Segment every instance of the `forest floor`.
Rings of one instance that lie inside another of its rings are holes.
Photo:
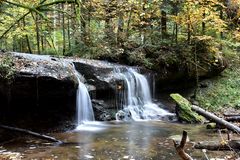
[[[197,96],[196,98],[199,103],[200,106],[205,108],[209,110],[209,111],[220,112],[224,112],[224,110],[231,108],[238,110],[240,109],[240,75],[239,77],[240,69],[240,62],[239,51],[230,49],[225,49],[224,51],[223,49],[224,56],[227,60],[229,66],[218,76],[214,78],[202,81],[201,83],[205,84],[206,88],[202,88],[198,91]]]

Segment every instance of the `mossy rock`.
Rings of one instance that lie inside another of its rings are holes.
[[[208,129],[216,129],[217,127],[216,123],[208,123],[206,127]]]
[[[177,106],[176,113],[180,121],[183,121],[189,123],[202,123],[204,121],[204,117],[203,117],[199,115],[195,112],[191,110],[191,103],[186,99],[179,94],[175,93],[174,94],[170,94],[170,95],[174,100],[177,104]]]

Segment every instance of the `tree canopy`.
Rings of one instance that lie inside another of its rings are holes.
[[[215,39],[228,39],[240,41],[240,2],[237,0],[230,0],[226,1],[220,0],[199,0],[197,1],[191,0],[98,0],[6,0],[0,0],[0,48],[8,50],[33,53],[42,53],[62,55],[76,55],[88,57],[93,57],[99,54],[111,52],[112,48],[123,48],[130,45],[154,45],[161,46],[181,44],[191,44],[197,38],[203,39],[210,36]]]

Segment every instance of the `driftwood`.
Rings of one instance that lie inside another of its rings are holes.
[[[231,141],[221,142],[223,143],[212,141],[205,141],[197,143],[194,147],[196,149],[200,149],[215,150],[240,150],[240,141],[238,140],[229,140]]]
[[[226,117],[236,116],[240,116],[240,114],[238,113],[224,113],[223,115]]]
[[[181,158],[183,160],[193,160],[191,156],[190,156],[184,151],[184,147],[186,143],[187,137],[187,132],[185,131],[183,131],[182,138],[180,144],[178,144],[174,139],[173,141],[175,148],[178,154]]]
[[[227,121],[236,122],[240,122],[240,115],[236,116],[230,116],[223,118]]]
[[[21,133],[30,135],[34,137],[41,138],[39,139],[47,140],[51,142],[63,143],[62,141],[55,139],[57,138],[52,137],[42,134],[34,132],[29,130],[18,128],[13,127],[4,125],[0,125],[0,128],[7,130]]]
[[[240,133],[240,128],[237,126],[223,119],[218,117],[212,113],[209,112],[195,105],[192,105],[191,109],[195,111],[199,114],[203,116],[208,119],[210,119],[215,122],[226,127],[227,128],[238,133]]]

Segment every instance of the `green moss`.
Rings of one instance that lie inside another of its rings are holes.
[[[217,111],[221,110],[224,106],[231,106],[236,108],[239,109],[240,99],[240,76],[239,78],[240,68],[239,64],[240,60],[239,53],[235,52],[237,51],[232,50],[228,47],[223,50],[224,55],[228,60],[229,64],[229,68],[228,68],[219,76],[213,79],[206,81],[208,87],[199,90],[196,96],[196,98],[199,103],[199,105],[209,110],[210,111]]]
[[[4,56],[0,57],[0,77],[1,79],[9,81],[13,79],[15,73],[15,69],[13,65],[14,65],[13,63],[12,56],[11,58],[8,54],[7,56]]]
[[[206,128],[209,129],[216,129],[216,123],[211,123],[207,124]]]
[[[203,117],[199,115],[195,112],[191,110],[191,103],[186,99],[179,94],[175,93],[176,94],[170,94],[170,95],[174,100],[177,104],[178,106],[177,113],[180,120],[183,121],[190,123],[199,123],[203,122],[204,118]]]

